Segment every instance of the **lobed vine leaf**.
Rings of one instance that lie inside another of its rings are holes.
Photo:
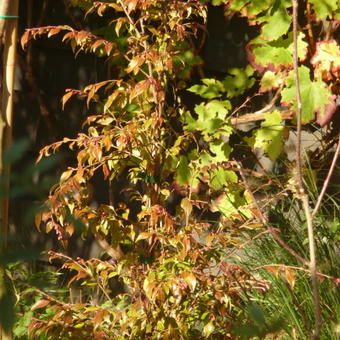
[[[325,19],[328,17],[332,17],[334,12],[338,9],[339,9],[339,1],[337,0],[309,0],[312,5],[315,12],[319,20]]]
[[[293,38],[291,32],[287,38],[281,37],[276,40],[267,42],[261,37],[256,38],[248,44],[249,55],[248,59],[253,67],[261,73],[265,70],[276,71],[292,68],[293,60],[292,56],[293,48]],[[305,35],[301,32],[298,36],[298,56],[300,61],[303,61],[306,57],[308,44],[304,41]]]
[[[253,132],[253,137],[248,139],[249,144],[253,147],[262,149],[269,155],[270,159],[275,160],[279,156],[283,149],[284,126],[282,125],[282,121],[281,116],[279,111],[274,111],[265,114],[265,121],[261,123],[261,127]]]
[[[302,106],[302,123],[307,124],[315,119],[316,112],[320,118],[328,117],[333,114],[336,108],[334,101],[334,97],[323,81],[319,79],[313,82],[310,78],[309,70],[306,66],[302,66],[298,69],[300,81],[300,87]],[[281,101],[283,105],[288,104],[292,105],[293,110],[297,111],[296,100],[296,90],[293,72],[292,71],[286,81],[286,85],[282,92],[282,97]]]

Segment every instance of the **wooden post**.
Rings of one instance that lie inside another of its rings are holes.
[[[2,61],[3,65],[2,80],[1,115],[0,116],[0,176],[3,180],[0,214],[0,233],[1,239],[0,250],[0,254],[3,254],[6,248],[9,226],[8,210],[9,206],[9,200],[8,196],[9,188],[10,165],[3,162],[3,158],[4,150],[8,148],[12,142],[13,103],[14,87],[14,82],[16,58],[17,32],[18,0],[1,0],[0,15],[0,37],[4,44]],[[6,297],[10,296],[10,292],[6,281],[5,268],[0,266],[0,299],[3,301],[10,301]],[[11,330],[0,327],[0,340],[12,340],[12,335]],[[5,310],[1,310],[1,313],[8,313]]]

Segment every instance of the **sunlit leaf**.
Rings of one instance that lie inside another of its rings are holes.
[[[315,112],[323,116],[330,113],[328,111],[328,106],[333,104],[334,102],[332,94],[323,81],[321,80],[312,81],[310,78],[309,69],[305,66],[301,66],[299,69],[300,88],[302,105],[302,123],[307,124],[315,119]],[[282,92],[282,98],[280,102],[292,104],[292,109],[296,112],[297,108],[296,99],[296,92],[295,81],[293,71],[287,79],[286,86]]]
[[[317,15],[318,19],[325,19],[328,17],[332,17],[333,12],[335,12],[339,7],[339,2],[336,0],[309,0],[313,7]]]
[[[42,308],[50,304],[51,302],[50,300],[44,299],[40,299],[42,300],[38,300],[31,308],[31,310],[33,310],[37,309]]]
[[[293,289],[295,284],[296,278],[295,279],[296,274],[295,276],[295,271],[293,269],[287,268],[285,270],[285,277],[291,288]]]
[[[283,134],[284,126],[282,125],[282,121],[281,116],[279,111],[274,111],[265,114],[265,121],[261,123],[261,127],[255,130],[253,134],[253,138],[248,140],[251,145],[256,148],[260,148],[267,152],[270,159],[275,160],[279,156],[283,149]]]
[[[215,329],[214,325],[212,321],[210,321],[204,326],[203,331],[203,335],[207,338],[213,333]]]

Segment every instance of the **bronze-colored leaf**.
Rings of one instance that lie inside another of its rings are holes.
[[[290,268],[286,268],[285,271],[285,277],[291,288],[293,289],[295,284],[296,279],[296,275],[294,270]]]
[[[40,299],[42,300],[38,300],[31,308],[31,311],[41,308],[42,308],[48,305],[52,301],[45,299]]]

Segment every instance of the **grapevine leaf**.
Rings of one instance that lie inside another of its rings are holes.
[[[325,19],[329,16],[330,17],[332,16],[332,12],[337,10],[339,5],[337,0],[310,0],[310,2],[313,6],[315,12],[319,20]]]
[[[225,3],[225,0],[212,0],[212,4],[213,6],[217,6],[221,5]]]
[[[217,116],[217,118],[224,119],[225,119],[228,112],[231,108],[231,103],[228,101],[223,101],[213,100],[206,104],[206,112],[212,117]]]
[[[274,41],[267,42],[260,38],[253,39],[248,48],[250,51],[249,60],[253,67],[260,72],[262,72],[266,69],[271,71],[275,71],[286,68],[291,68],[293,61],[292,55],[293,47],[293,41],[292,34],[289,34],[286,39],[280,38]],[[298,37],[298,52],[299,60],[304,60],[306,56],[307,50],[307,43],[302,39],[305,37],[303,33],[300,33]]]
[[[338,77],[340,74],[340,49],[338,45],[334,39],[329,41],[324,41],[317,43],[316,47],[316,51],[311,61],[312,64],[315,68],[315,76],[327,80],[331,80],[332,76]]]
[[[279,2],[279,6],[273,8],[273,11],[268,11],[266,15],[262,17],[260,17],[262,22],[267,22],[262,27],[262,32],[261,36],[266,40],[271,41],[275,40],[279,38],[283,35],[286,34],[291,24],[291,18],[288,14],[283,2]]]
[[[246,217],[250,217],[251,213],[249,209],[244,209],[247,204],[246,200],[241,195],[238,188],[232,188],[235,190],[229,190],[229,192],[224,193],[217,198],[212,202],[212,210],[221,212],[224,216],[233,218],[240,218],[242,214]]]
[[[221,188],[229,183],[237,183],[238,179],[238,178],[235,172],[228,170],[223,169],[222,167],[218,167],[212,171],[210,185],[211,183],[211,187],[215,190],[220,190]]]
[[[299,69],[300,88],[302,105],[302,123],[306,124],[314,120],[316,112],[322,117],[331,114],[334,108],[334,99],[330,91],[322,80],[311,81],[309,73],[309,69],[305,66],[301,66]],[[286,86],[281,93],[282,97],[281,101],[283,105],[287,103],[293,105],[293,110],[297,111],[296,98],[296,90],[293,70],[286,81]]]
[[[191,176],[191,172],[189,167],[189,163],[187,157],[181,155],[177,169],[176,176],[176,182],[180,185],[188,185],[190,182]]]
[[[248,17],[253,17],[267,9],[273,4],[273,0],[255,0],[251,1],[237,0],[233,0],[231,1],[230,2],[230,10],[234,12],[237,11],[241,11],[241,14]]]
[[[211,158],[217,163],[220,162],[224,162],[229,160],[229,156],[231,151],[231,147],[228,144],[221,140],[219,140],[211,143],[210,144],[210,149],[215,155],[215,156]]]
[[[203,135],[208,142],[210,136],[217,138],[221,136],[221,134],[226,135],[230,135],[232,131],[231,127],[226,123],[225,119],[228,112],[231,107],[230,101],[224,101],[212,100],[206,104],[202,103],[195,106],[195,111],[198,115],[197,119],[193,118],[191,114],[188,111],[184,117],[187,130],[192,131],[202,131]]]
[[[221,96],[221,92],[224,92],[224,88],[222,83],[219,81],[215,79],[210,79],[204,78],[206,79],[202,79],[202,81],[204,85],[195,85],[189,88],[188,91],[192,92],[199,95],[204,98],[209,99],[215,98]]]
[[[200,158],[200,163],[202,167],[206,166],[210,166],[211,164],[215,164],[228,161],[231,152],[231,148],[229,144],[222,141],[223,140],[217,140],[219,141],[210,142],[209,145],[211,153],[205,152],[201,153]]]
[[[244,93],[245,91],[253,86],[255,82],[255,78],[252,77],[254,73],[254,69],[249,65],[245,68],[236,68],[228,69],[228,76],[223,80],[223,84],[229,98],[232,98],[236,96]]]
[[[284,128],[281,121],[281,116],[279,111],[274,111],[265,114],[265,121],[261,123],[261,127],[254,132],[252,139],[248,139],[248,141],[252,146],[256,148],[260,148],[267,152],[271,160],[275,160],[279,156],[282,151],[283,147],[283,132]]]
[[[229,193],[228,195],[224,194],[222,196],[215,200],[214,204],[215,208],[225,216],[228,217],[233,214],[237,214],[238,212],[236,203],[236,199],[237,199],[235,194]]]
[[[274,89],[279,87],[282,84],[283,80],[283,74],[280,72],[275,72],[277,73],[270,71],[266,71],[262,77],[261,82],[260,92],[265,92],[270,91]]]
[[[335,113],[337,108],[336,97],[335,95],[329,97],[329,104],[325,105],[325,109],[323,113],[322,114],[319,110],[317,113],[317,118],[316,120],[318,124],[322,127],[329,123],[332,119],[334,114]]]

